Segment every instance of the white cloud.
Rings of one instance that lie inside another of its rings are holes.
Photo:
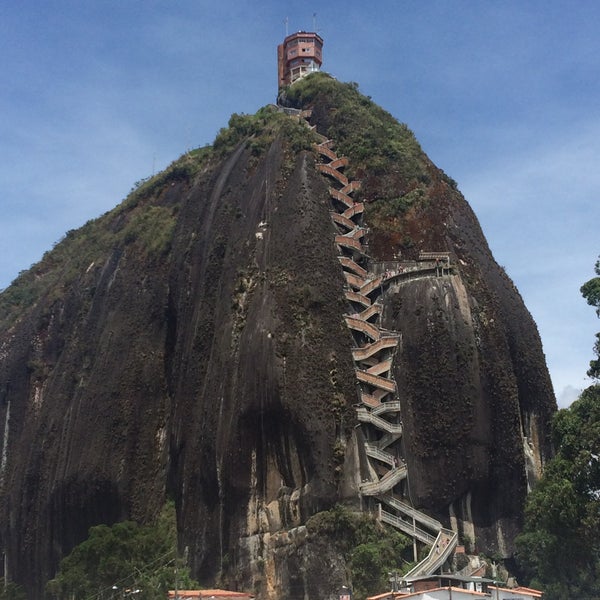
[[[557,401],[559,408],[567,408],[574,401],[578,398],[582,391],[581,389],[577,389],[571,386],[566,386],[557,395]]]

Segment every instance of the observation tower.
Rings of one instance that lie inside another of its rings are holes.
[[[299,79],[312,72],[320,70],[322,63],[322,54],[323,40],[317,33],[311,32],[300,31],[287,36],[284,40],[282,44],[278,45],[278,83],[280,88],[290,85]]]

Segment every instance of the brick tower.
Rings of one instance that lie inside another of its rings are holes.
[[[279,88],[287,86],[311,72],[320,70],[322,63],[322,54],[323,40],[317,33],[301,31],[290,35],[285,38],[282,44],[278,45],[278,78]]]

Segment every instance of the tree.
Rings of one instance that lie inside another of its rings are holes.
[[[600,316],[600,258],[595,265],[595,272],[597,276],[584,283],[580,290],[583,296],[587,301],[589,305],[596,307],[596,312],[599,318]],[[600,379],[600,333],[596,333],[596,341],[594,345],[594,351],[597,358],[590,361],[590,368],[587,373],[587,375],[595,379]]]
[[[572,598],[591,598],[600,596],[600,384],[588,387],[569,408],[558,411],[553,421],[553,438],[558,453],[547,465],[541,481],[529,496],[526,504],[524,532],[517,538],[517,560],[532,587],[543,587],[547,600],[566,600]]]
[[[56,577],[47,583],[46,590],[51,596],[60,600],[95,597],[125,597],[129,594],[139,600],[163,599],[168,589],[173,589],[177,570],[179,586],[192,587],[196,585],[190,578],[188,570],[176,556],[177,535],[176,530],[175,509],[173,503],[168,503],[154,524],[140,525],[132,521],[120,522],[112,526],[100,525],[90,528],[88,538],[73,549],[71,553],[62,560]]]
[[[557,411],[553,421],[552,432],[556,455],[546,466],[542,479],[526,500],[524,531],[516,540],[518,562],[531,586],[544,588],[546,600],[567,600],[571,598],[600,598],[600,382],[586,388],[570,408]],[[596,276],[581,286],[581,294],[600,316],[600,258],[595,265]],[[593,350],[598,358],[591,361],[588,376],[600,381],[600,332]]]
[[[377,539],[369,538],[359,544],[351,551],[349,565],[352,578],[354,598],[364,598],[376,591],[387,591],[390,586],[390,573],[399,573],[402,569],[402,562],[407,567],[412,547],[410,540],[406,536],[394,531],[389,531],[384,535],[380,535]]]
[[[388,590],[390,585],[389,580],[390,572],[398,573],[402,570],[408,570],[412,556],[412,544],[409,538],[391,528],[385,527],[370,515],[362,513],[356,513],[341,505],[335,505],[332,509],[315,514],[307,521],[307,527],[310,534],[320,538],[330,538],[346,560],[353,590],[353,598],[360,600],[371,594]]]
[[[5,584],[5,580],[2,578],[0,578],[0,600],[26,600],[26,596],[25,592],[22,587],[16,584],[9,582]]]

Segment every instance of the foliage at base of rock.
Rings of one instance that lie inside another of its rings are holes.
[[[330,510],[318,513],[308,520],[307,527],[311,534],[330,538],[331,542],[340,550],[346,560],[353,591],[353,597],[358,600],[377,593],[389,590],[389,572],[407,571],[412,557],[412,543],[406,536],[385,527],[371,516],[363,513],[356,513],[341,505],[337,505]]]
[[[22,587],[18,585],[11,582],[5,582],[4,578],[0,578],[0,600],[26,600],[27,597],[25,592]]]
[[[148,525],[140,525],[132,521],[119,522],[111,527],[100,525],[90,528],[89,538],[74,548],[72,552],[61,561],[58,575],[47,584],[46,590],[55,599],[73,599],[97,597],[112,593],[124,594],[134,592],[138,600],[152,600],[166,597],[166,592],[175,587],[176,579],[180,589],[189,589],[195,585],[189,576],[189,571],[176,556],[177,535],[174,503],[167,503],[156,522]]]
[[[555,416],[553,430],[557,453],[556,457],[548,463],[543,478],[527,499],[525,530],[517,539],[518,561],[531,587],[544,589],[547,600],[565,600],[571,598],[596,598],[600,592],[600,384],[586,389],[579,398],[567,409],[560,410]]]

